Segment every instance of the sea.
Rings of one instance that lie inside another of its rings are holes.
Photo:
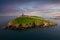
[[[3,30],[1,29],[3,27],[10,21],[16,18],[16,16],[0,16],[0,27],[1,31],[0,29],[0,40],[60,40],[60,20],[50,19],[52,18],[46,18],[46,20],[49,20],[57,23],[57,26],[50,27],[39,29],[35,29],[31,30],[33,29],[21,31],[9,30]]]

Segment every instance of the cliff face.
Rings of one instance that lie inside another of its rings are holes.
[[[8,23],[4,28],[4,29],[8,29],[19,30],[30,28],[41,27],[39,28],[43,27],[46,27],[58,25],[56,23],[46,20],[43,18],[35,16],[21,16],[9,22]]]

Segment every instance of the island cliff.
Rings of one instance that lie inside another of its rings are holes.
[[[25,16],[21,16],[19,17],[14,19],[6,24],[3,28],[4,29],[9,29],[16,30],[20,30],[32,28],[39,27],[41,28],[44,27],[56,26],[57,24],[54,22],[47,20],[44,19],[44,18],[36,16],[29,16],[23,15]]]

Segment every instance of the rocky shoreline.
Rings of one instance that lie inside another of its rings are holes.
[[[55,22],[50,22],[50,21],[49,22],[46,22],[46,20],[44,21],[44,19],[43,19],[43,22],[40,22],[41,18],[38,18],[38,17],[29,17],[29,16],[23,16],[19,18],[14,19],[15,21],[13,22],[13,21],[11,21],[7,23],[8,24],[3,27],[3,29],[11,29],[11,30],[23,30],[24,29],[36,28],[36,27],[45,28],[46,27],[56,26],[57,24]],[[18,23],[13,23],[17,21],[20,21]],[[16,20],[16,19],[19,19],[19,20]],[[22,22],[23,24],[20,24]],[[34,20],[31,19],[33,18]],[[32,20],[32,22],[30,22]],[[25,22],[27,22],[26,24]],[[25,21],[24,20],[25,19]],[[26,20],[26,19],[28,19]],[[28,17],[28,18],[27,17]],[[23,18],[23,19],[22,19]],[[22,20],[21,19],[22,19]],[[35,19],[36,19],[36,20]],[[21,20],[21,21],[20,20]],[[28,21],[29,20],[29,21]],[[38,20],[38,21],[37,20]],[[23,22],[24,21],[24,22]]]
[[[13,25],[13,24],[9,22],[5,27],[2,28],[4,29],[8,29],[17,30],[21,30],[25,29],[38,27],[43,28],[47,27],[56,26],[58,24],[54,23],[42,23],[38,24],[40,23],[35,23],[35,22],[31,24],[19,24]]]

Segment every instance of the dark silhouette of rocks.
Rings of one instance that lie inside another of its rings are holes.
[[[36,25],[34,21],[33,24],[25,24],[23,25],[21,24],[14,26],[13,25],[5,26],[4,29],[9,29],[16,30],[20,30],[32,28],[41,27],[39,28],[45,27],[54,26],[58,24],[51,24],[45,23],[37,24]]]

